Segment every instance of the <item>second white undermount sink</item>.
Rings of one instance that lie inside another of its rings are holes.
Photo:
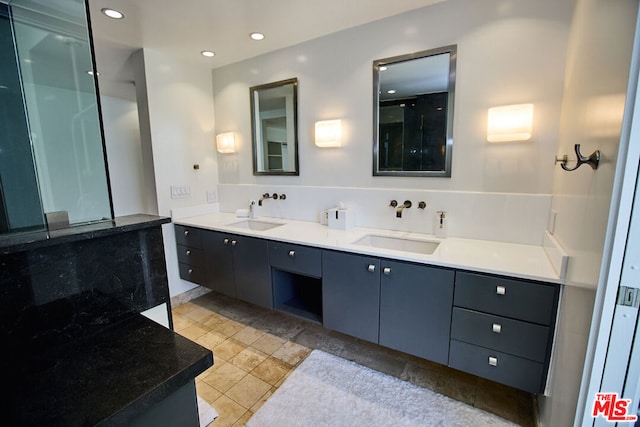
[[[353,244],[378,248],[402,251],[430,255],[436,250],[440,243],[436,241],[431,241],[414,239],[386,236],[369,234],[364,236],[353,242]]]
[[[284,225],[285,224],[266,221],[258,220],[248,219],[232,223],[226,225],[228,226],[240,228],[253,230],[260,231],[265,231],[277,227]]]

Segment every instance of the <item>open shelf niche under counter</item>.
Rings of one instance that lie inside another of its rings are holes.
[[[314,248],[282,242],[270,242],[269,253],[272,278],[274,308],[281,311],[316,322],[322,323],[322,307],[321,250]]]

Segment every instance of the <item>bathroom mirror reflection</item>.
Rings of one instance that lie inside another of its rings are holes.
[[[250,88],[252,123],[253,157],[254,175],[299,175],[297,137],[297,77],[287,80],[256,86]]]
[[[452,158],[452,130],[454,106],[455,71],[457,50],[455,45],[399,56],[373,61],[374,107],[373,125],[374,142],[373,175],[437,177],[450,177]]]

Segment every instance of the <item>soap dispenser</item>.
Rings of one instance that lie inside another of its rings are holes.
[[[443,238],[447,237],[447,220],[445,211],[438,211],[436,216],[435,233],[434,233],[436,237]]]

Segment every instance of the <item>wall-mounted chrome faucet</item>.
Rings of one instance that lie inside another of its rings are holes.
[[[273,193],[272,195],[268,193],[264,193],[260,198],[258,201],[258,205],[262,207],[262,204],[263,200],[268,199],[278,200],[278,199],[282,200],[286,200],[286,196],[283,192],[283,194]]]
[[[405,201],[402,205],[397,207],[396,210],[396,216],[397,218],[401,218],[402,217],[402,213],[405,208],[411,208],[412,204],[412,202],[408,200],[405,200]]]
[[[259,199],[258,201],[258,205],[261,206],[262,206],[263,200],[271,198],[271,195],[268,193],[264,193]]]

